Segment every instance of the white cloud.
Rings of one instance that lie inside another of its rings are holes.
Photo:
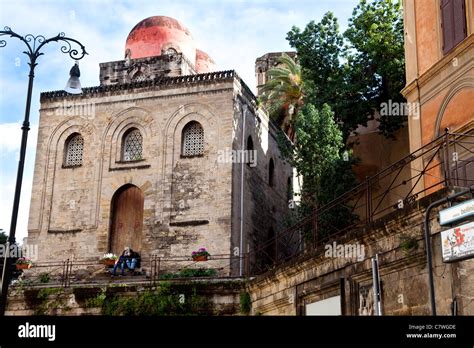
[[[0,124],[0,158],[3,158],[7,156],[12,152],[18,152],[20,149],[22,132],[21,127],[21,123],[20,122],[16,123],[6,123]],[[36,146],[38,129],[37,125],[31,125],[30,130],[28,134],[28,142],[27,144],[28,148],[35,149]]]

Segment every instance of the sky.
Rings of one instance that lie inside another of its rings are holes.
[[[95,0],[48,0],[0,0],[0,28],[7,26],[20,35],[33,34],[49,38],[63,32],[70,37],[82,42],[89,54],[80,61],[82,87],[99,85],[99,63],[123,59],[125,42],[129,32],[140,21],[151,16],[163,15],[177,19],[189,29],[198,47],[207,52],[214,60],[220,70],[234,69],[241,76],[249,87],[255,91],[254,63],[256,58],[266,53],[291,50],[285,38],[292,25],[302,28],[312,20],[319,21],[326,12],[331,11],[338,17],[342,31],[347,27],[347,21],[359,0],[171,0]],[[26,47],[20,40],[2,36],[7,43],[6,47],[0,47],[0,228],[8,232],[10,225],[21,138],[21,125],[24,115],[29,68],[26,55],[22,53]],[[18,242],[27,236],[27,226],[32,185],[39,112],[39,96],[41,92],[63,89],[69,76],[69,71],[73,63],[68,54],[61,53],[59,44],[51,43],[45,46],[36,68],[30,118],[31,122],[16,235]]]

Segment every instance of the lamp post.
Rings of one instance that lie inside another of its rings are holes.
[[[77,40],[67,37],[62,32],[55,36],[48,39],[41,35],[35,36],[29,34],[22,36],[14,32],[8,27],[4,27],[4,30],[0,31],[0,36],[8,36],[16,38],[20,40],[25,44],[27,48],[23,53],[27,55],[29,59],[29,75],[26,104],[24,120],[21,128],[22,132],[21,144],[13,206],[9,236],[7,243],[7,250],[9,250],[9,246],[15,244],[15,236],[23,175],[25,158],[27,145],[27,138],[30,124],[29,120],[34,76],[34,70],[37,64],[37,58],[45,53],[39,52],[47,44],[51,42],[62,42],[61,52],[69,54],[72,59],[78,60],[83,58],[87,53],[84,46]],[[0,316],[4,315],[6,307],[8,290],[11,274],[11,259],[7,254],[4,260],[2,274],[2,279],[0,291]],[[0,48],[6,46],[6,40],[0,40]],[[72,47],[71,43],[77,44],[80,48],[81,52]]]

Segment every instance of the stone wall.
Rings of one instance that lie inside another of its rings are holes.
[[[171,55],[164,55],[152,57],[117,61],[104,63],[100,63],[100,85],[111,85],[128,83],[164,77],[185,75],[196,74],[193,64],[187,60],[183,54],[178,53]]]
[[[10,292],[6,315],[10,316],[23,315],[65,315],[69,316],[82,315],[104,315],[104,300],[134,298],[145,292],[152,293],[159,289],[162,283],[152,285],[146,284],[118,284],[111,286],[92,285],[88,286],[78,286],[66,288],[40,287],[22,289],[13,287]],[[243,288],[243,282],[236,280],[228,281],[211,280],[207,281],[166,282],[171,295],[177,301],[182,300],[184,306],[188,305],[197,311],[187,313],[179,313],[179,315],[240,315],[240,293]],[[140,315],[148,315],[144,312]],[[191,305],[192,301],[196,303]]]
[[[252,271],[257,259],[254,251],[270,239],[285,229],[284,220],[288,215],[289,210],[288,203],[288,178],[292,177],[292,167],[282,159],[278,148],[277,137],[278,131],[276,127],[261,110],[257,110],[253,104],[251,99],[243,94],[238,100],[236,104],[233,143],[233,149],[240,151],[254,151],[250,161],[246,163],[237,162],[233,164],[233,208],[233,245],[243,249],[243,253],[250,252],[253,256],[250,262],[248,271]],[[270,184],[270,160],[274,163],[273,177]],[[249,138],[253,146],[253,150],[249,150]],[[242,226],[242,243],[240,243],[240,230]]]
[[[306,304],[341,295],[341,312],[345,315],[374,315],[373,303],[371,259],[375,254],[379,255],[382,296],[382,311],[384,315],[430,315],[428,279],[423,236],[423,215],[427,206],[447,194],[443,190],[419,200],[405,210],[394,212],[375,224],[373,228],[350,232],[342,238],[335,241],[339,244],[363,245],[365,254],[361,262],[356,258],[334,257],[325,255],[326,249],[324,244],[315,251],[304,254],[288,263],[253,279],[249,285],[252,302],[252,313],[268,315],[304,315]],[[437,221],[437,211],[431,211],[431,224],[435,293],[438,315],[451,315],[451,304],[456,300],[459,315],[474,315],[472,296],[474,285],[474,258],[449,264],[443,263],[441,258],[440,227]]]

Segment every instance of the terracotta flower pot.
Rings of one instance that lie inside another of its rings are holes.
[[[16,264],[16,269],[18,270],[22,270],[31,268],[31,264],[27,263],[22,263],[24,264]]]
[[[193,261],[199,262],[202,261],[206,261],[208,260],[208,256],[206,255],[202,255],[198,256],[194,256],[193,258]]]
[[[116,261],[117,260],[110,259],[106,259],[101,261],[107,266],[110,267],[114,266],[114,265]]]

